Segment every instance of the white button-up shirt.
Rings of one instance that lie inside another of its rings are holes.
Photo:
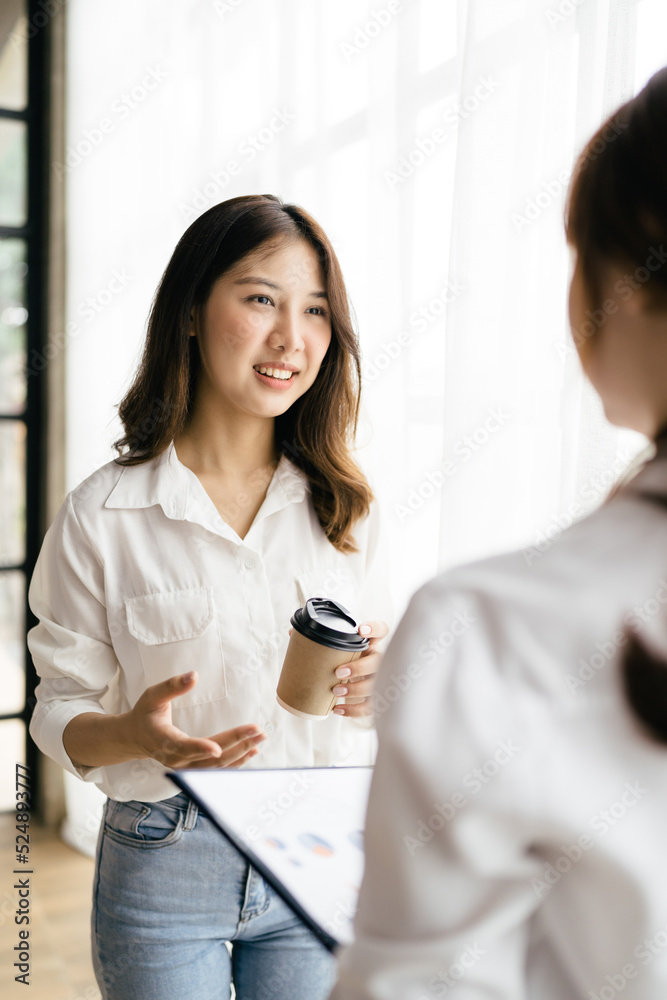
[[[619,670],[625,650],[624,628],[635,627],[645,643],[667,660],[667,510],[638,496],[643,491],[667,494],[667,458],[665,450],[607,504],[542,548],[493,558],[448,572],[425,586],[413,599],[385,655],[377,680],[379,748],[366,827],[366,868],[356,923],[356,943],[341,954],[340,979],[331,1000],[432,1000],[449,996],[469,1000],[660,1000],[667,997],[667,747],[646,737],[626,702]]]
[[[334,716],[315,722],[294,717],[276,704],[275,691],[288,640],[291,614],[309,597],[322,595],[338,599],[361,620],[389,618],[387,578],[375,504],[366,520],[354,526],[358,553],[342,554],[327,540],[314,512],[305,475],[283,456],[256,517],[243,541],[224,521],[196,475],[179,461],[173,443],[160,457],[137,466],[123,467],[112,461],[99,469],[69,494],[44,539],[30,588],[30,604],[40,623],[29,632],[28,643],[40,680],[30,732],[39,747],[69,771],[97,784],[111,798],[155,800],[176,794],[164,768],[154,760],[141,760],[104,767],[75,768],[64,749],[61,735],[69,721],[82,711],[121,713],[131,709],[146,687],[195,668],[200,676],[195,688],[172,702],[174,724],[192,736],[210,736],[239,724],[258,723],[269,737],[248,767],[273,767],[369,764],[374,760],[375,733],[369,720]]]

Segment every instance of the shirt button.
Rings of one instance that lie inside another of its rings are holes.
[[[250,570],[254,569],[255,565],[253,561],[248,559],[244,563],[244,565],[245,569]]]

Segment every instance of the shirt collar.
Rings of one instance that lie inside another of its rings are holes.
[[[197,476],[179,460],[172,441],[165,451],[153,459],[135,466],[121,466],[120,476],[104,504],[106,508],[136,509],[160,505],[167,517],[178,520],[192,520],[218,532],[224,523]],[[307,476],[283,454],[279,462],[256,520],[278,511],[290,503],[302,501],[309,491]]]
[[[127,509],[142,508],[160,505],[167,516],[180,519],[184,517],[187,502],[188,490],[188,480],[180,474],[180,469],[184,468],[178,460],[172,442],[164,452],[152,459],[137,465],[122,465],[119,478],[104,504],[106,508],[123,508]]]

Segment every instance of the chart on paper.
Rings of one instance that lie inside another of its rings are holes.
[[[204,809],[208,815],[274,886],[294,909],[329,946],[350,943],[353,938],[352,924],[364,867],[363,828],[372,772],[370,767],[331,767],[281,770],[196,770],[176,772],[173,777]]]

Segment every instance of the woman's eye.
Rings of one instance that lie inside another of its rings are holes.
[[[322,307],[310,307],[307,311],[319,316],[326,317],[327,314],[325,309]]]
[[[256,301],[262,304],[271,304],[271,300],[268,296],[264,295],[255,295],[250,297],[249,301]]]

